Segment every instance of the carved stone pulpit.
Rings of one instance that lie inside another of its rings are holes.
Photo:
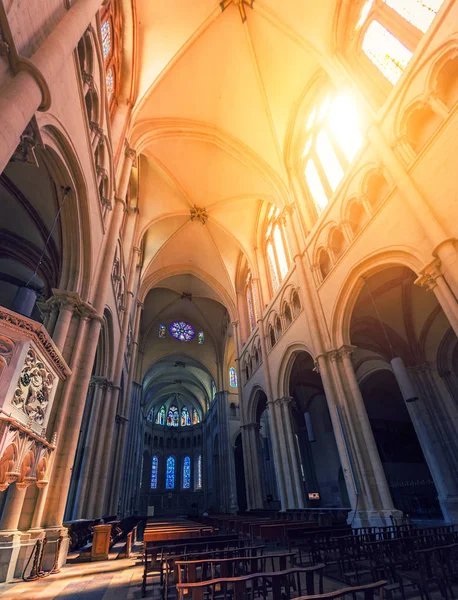
[[[19,488],[35,483],[40,487],[46,486],[52,452],[55,448],[55,435],[49,442],[46,438],[46,429],[59,380],[65,380],[71,371],[42,324],[0,306],[0,490],[4,490],[14,481]]]

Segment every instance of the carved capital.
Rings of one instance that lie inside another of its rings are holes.
[[[136,151],[132,148],[131,148],[126,139],[125,145],[126,145],[125,149],[125,153],[126,157],[132,161],[132,163],[135,163],[136,161],[137,156]]]
[[[425,288],[428,291],[432,291],[437,284],[436,280],[440,277],[443,277],[440,268],[441,262],[439,259],[435,259],[421,270],[418,278],[414,281],[415,285]]]
[[[208,218],[208,214],[205,208],[201,208],[194,205],[194,207],[190,209],[190,217],[191,221],[197,220],[200,221],[204,226]]]

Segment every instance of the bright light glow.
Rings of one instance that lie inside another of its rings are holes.
[[[373,4],[373,0],[367,0],[367,1],[364,5],[361,11],[360,17],[356,25],[356,30],[357,30],[364,24],[371,9]]]
[[[344,175],[342,168],[329,139],[327,135],[324,131],[320,131],[317,137],[316,147],[317,153],[322,165],[332,190],[333,190],[334,192]]]
[[[351,162],[355,157],[362,144],[363,139],[360,131],[360,127],[357,110],[352,98],[347,95],[341,95],[334,99],[331,106],[328,119],[331,130],[342,149],[347,159]]]
[[[430,26],[436,14],[440,8],[444,0],[385,0],[383,1],[405,19],[423,32],[426,32]]]
[[[311,128],[315,120],[316,114],[316,107],[314,107],[308,118],[306,127],[306,131],[309,131]]]
[[[312,143],[312,138],[310,137],[307,142],[305,146],[304,151],[302,156],[305,157],[308,153],[311,147]]]
[[[272,284],[274,292],[278,291],[279,286],[279,282],[276,265],[274,252],[272,244],[270,242],[267,246],[268,263],[271,277]]]
[[[398,80],[413,54],[394,36],[377,21],[372,21],[367,29],[363,39],[362,48],[365,53],[368,57],[378,68],[385,77],[394,85]]]
[[[282,279],[284,278],[288,271],[288,265],[282,238],[280,229],[277,224],[274,229],[274,241],[276,250]]]
[[[328,199],[325,191],[314,162],[312,159],[309,159],[306,164],[305,173],[306,181],[313,198],[319,213],[326,207],[328,203]]]
[[[330,104],[330,99],[328,96],[323,102],[319,111],[318,120],[321,122],[326,115]]]

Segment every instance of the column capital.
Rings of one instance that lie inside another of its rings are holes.
[[[288,396],[284,396],[284,397],[278,399],[277,402],[281,405],[290,406],[288,405],[295,404],[295,401],[293,397]]]
[[[247,431],[255,431],[259,432],[261,428],[260,424],[258,423],[247,423],[249,424],[241,425],[241,429],[243,429]]]
[[[441,263],[440,259],[436,258],[424,267],[420,272],[418,278],[414,281],[415,285],[425,288],[428,291],[432,291],[437,284],[436,281],[439,277],[443,277],[440,269]]]
[[[127,210],[127,207],[125,199],[121,198],[122,197],[115,196],[115,203],[116,205],[120,204],[122,207],[124,212],[128,211]]]
[[[357,346],[354,346],[350,344],[346,345],[343,345],[338,349],[341,359],[351,357],[354,352],[357,348]]]
[[[130,159],[133,163],[135,163],[137,155],[136,151],[130,146],[127,140],[125,140],[125,153],[126,157]]]

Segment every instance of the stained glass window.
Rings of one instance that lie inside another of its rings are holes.
[[[237,387],[237,376],[236,371],[234,367],[231,367],[229,370],[229,382],[231,387]]]
[[[321,212],[328,205],[328,199],[313,159],[308,159],[305,169],[305,173],[306,181],[318,211]]]
[[[212,381],[212,401],[215,397],[217,389],[216,391],[216,385],[214,381]]]
[[[158,466],[158,458],[155,454],[152,459],[152,463],[151,482],[151,489],[156,489],[157,487]]]
[[[187,342],[191,341],[195,335],[195,330],[190,324],[183,321],[176,321],[170,324],[169,329],[170,334],[176,339],[180,341]]]
[[[354,159],[362,144],[363,139],[360,130],[358,116],[355,104],[348,95],[339,95],[333,101],[330,108],[328,118],[330,130],[342,149],[349,163]]]
[[[148,422],[152,422],[153,421],[154,411],[152,407],[148,412],[147,416],[147,420]]]
[[[277,270],[275,262],[275,258],[272,244],[270,242],[267,246],[267,254],[269,269],[271,277],[272,284],[274,292],[278,291],[279,286],[279,282],[278,277]]]
[[[160,410],[158,412],[156,418],[156,424],[165,425],[166,417],[166,411],[164,406],[162,406]]]
[[[191,420],[189,412],[187,408],[188,407],[183,407],[181,413],[181,426],[187,426],[191,425]]]
[[[194,424],[198,424],[200,421],[198,413],[196,409],[194,407],[192,415],[193,413],[192,423]]]
[[[323,167],[332,190],[333,190],[334,192],[344,175],[342,168],[333,148],[328,136],[323,130],[317,135],[316,148],[318,156]]]
[[[368,57],[377,67],[386,78],[394,85],[398,80],[409,61],[413,53],[405,47],[401,42],[377,21],[372,21],[367,29],[362,42],[362,49]]]
[[[108,97],[109,100],[114,90],[114,77],[113,70],[110,66],[106,74],[106,85]]]
[[[423,32],[427,31],[444,0],[384,0],[385,3],[392,8],[405,19],[413,25]]]
[[[166,464],[166,489],[175,489],[175,470],[176,460],[174,456],[168,456]]]
[[[110,19],[108,19],[102,24],[101,29],[103,56],[105,60],[109,54],[111,50],[111,26]]]
[[[198,334],[198,344],[203,344],[204,342],[204,333],[203,331],[199,331]]]
[[[274,242],[279,264],[280,269],[281,277],[284,278],[288,271],[288,263],[286,257],[285,250],[281,233],[280,229],[278,225],[274,226]]]
[[[185,489],[189,489],[191,486],[191,460],[189,456],[184,457],[183,466],[183,483],[182,487]]]
[[[176,406],[171,406],[168,412],[167,419],[167,426],[171,426],[178,427],[179,423],[179,415],[178,410]]]
[[[195,466],[195,485],[196,489],[201,489],[202,487],[202,457],[203,456],[199,455],[196,457]]]
[[[159,338],[162,339],[166,338],[166,327],[164,324],[160,324],[162,325],[159,325]]]

